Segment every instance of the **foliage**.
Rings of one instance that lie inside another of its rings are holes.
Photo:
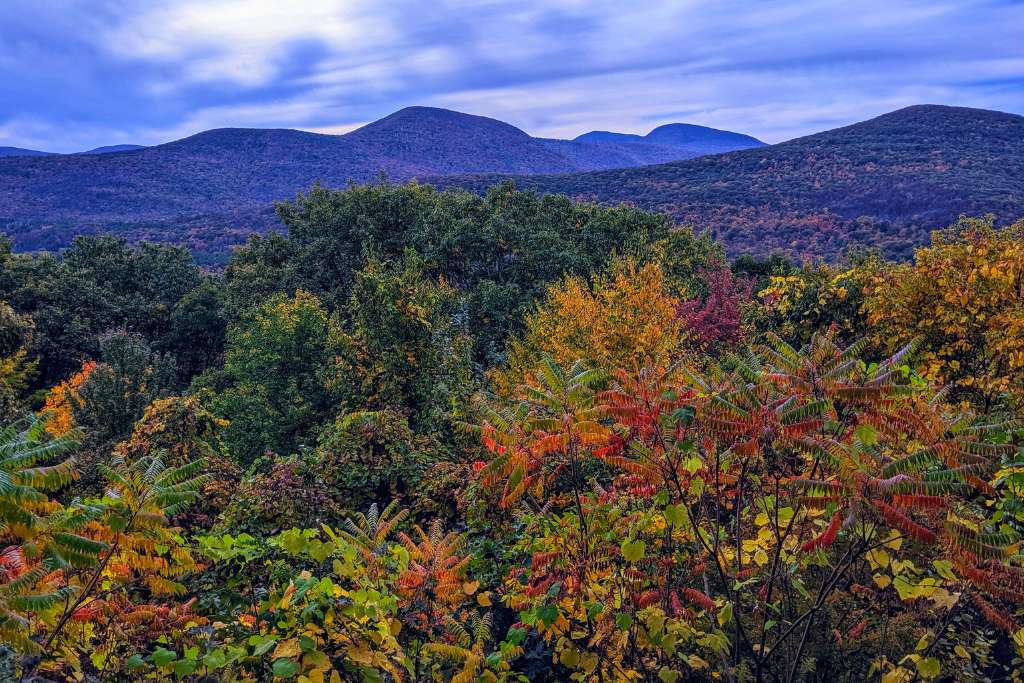
[[[2,595],[4,640],[25,656],[20,665],[22,677],[32,678],[35,672],[81,678],[87,670],[101,677],[111,662],[116,666],[125,624],[139,623],[125,616],[127,612],[142,614],[133,599],[141,595],[175,595],[185,590],[175,579],[198,567],[187,550],[179,545],[180,538],[166,525],[167,517],[181,510],[195,495],[203,480],[196,475],[203,462],[197,461],[167,469],[158,457],[144,456],[132,462],[116,455],[109,465],[100,466],[110,485],[102,499],[83,503],[74,500],[67,506],[47,498],[41,490],[64,486],[75,474],[73,459],[42,466],[33,466],[60,454],[72,445],[67,437],[46,441],[44,423],[32,417],[22,433],[9,426],[0,436],[6,485],[0,493],[3,541],[11,543],[3,552]],[[80,627],[73,636],[68,628],[73,622]]]
[[[630,208],[605,209],[498,187],[485,197],[384,183],[337,192],[319,188],[280,208],[293,229],[240,249],[225,274],[200,274],[179,251],[87,238],[62,257],[14,255],[0,246],[0,402],[9,409],[0,434],[0,678],[32,680],[327,681],[857,681],[1020,680],[1024,667],[1024,431],[1018,368],[1022,230],[964,219],[903,265],[863,251],[836,265],[793,266],[783,259],[725,261],[723,247],[708,236]],[[107,298],[84,302],[75,288]]]
[[[428,437],[418,437],[410,428],[407,420],[391,410],[349,413],[341,416],[322,433],[315,455],[317,472],[349,509],[358,510],[377,500],[409,500],[418,496],[425,470],[436,457],[437,444]]]
[[[339,331],[320,301],[313,295],[300,290],[292,296],[276,295],[248,313],[228,330],[223,371],[201,379],[213,385],[217,392],[211,399],[214,412],[229,421],[224,437],[235,458],[246,466],[267,451],[286,455],[313,443],[315,429],[327,416],[334,402],[330,385],[331,363],[338,344]]]
[[[804,345],[816,331],[832,327],[841,340],[849,342],[862,336],[867,324],[863,310],[863,286],[875,269],[876,262],[870,258],[845,270],[820,264],[816,266],[807,264],[800,270],[788,274],[769,276],[767,285],[757,292],[760,306],[752,312],[750,323],[755,330],[762,333],[772,331],[793,344]]]
[[[114,331],[123,331],[140,336],[157,351],[175,356],[190,349],[206,333],[195,328],[191,337],[183,337],[175,326],[182,323],[180,302],[194,289],[202,285],[202,275],[185,248],[144,243],[132,248],[122,239],[105,236],[77,237],[60,258],[50,254],[10,254],[9,245],[0,245],[0,296],[20,315],[31,317],[34,329],[28,349],[30,357],[38,359],[41,370],[37,386],[48,387],[68,377],[86,360],[99,358],[101,336]],[[224,323],[213,319],[207,322],[214,327]]]
[[[584,358],[606,367],[632,367],[649,363],[663,368],[677,359],[684,348],[684,331],[676,313],[681,301],[668,291],[663,271],[657,263],[642,265],[629,260],[617,263],[608,273],[595,277],[590,285],[579,277],[571,276],[549,288],[544,303],[527,320],[523,339],[510,344],[508,366],[494,374],[498,387],[507,386],[539,366],[540,357],[548,354],[556,363],[565,365]]]
[[[350,323],[340,338],[335,388],[351,410],[393,410],[405,416],[413,426],[426,433],[441,428],[453,410],[464,401],[473,386],[469,355],[471,342],[463,321],[464,313],[458,292],[443,279],[433,280],[425,273],[422,261],[411,251],[399,261],[387,264],[372,260],[357,273],[347,310]]]
[[[130,461],[137,461],[148,456],[158,456],[167,467],[181,467],[191,462],[202,461],[204,478],[198,499],[188,510],[188,518],[175,517],[175,522],[193,529],[211,526],[218,515],[229,503],[241,478],[241,471],[229,457],[221,438],[226,422],[213,416],[196,397],[170,397],[153,401],[133,427],[131,435],[115,447],[114,454]]]
[[[707,285],[706,296],[687,299],[679,304],[677,314],[681,319],[686,336],[686,344],[691,351],[706,354],[736,345],[743,339],[742,318],[742,309],[751,297],[751,283],[734,277],[729,269],[723,268],[704,274]]]
[[[501,487],[504,507],[523,502],[527,530],[516,546],[530,562],[509,572],[504,599],[527,627],[552,646],[553,661],[585,680],[717,675],[792,680],[829,661],[832,648],[848,646],[830,630],[863,632],[871,620],[872,604],[860,598],[895,589],[898,599],[912,604],[921,623],[915,637],[937,638],[929,629],[961,610],[974,609],[1004,631],[1018,629],[1012,616],[986,598],[995,589],[1006,607],[1024,602],[1024,594],[1013,588],[1024,569],[1010,560],[1015,534],[991,522],[977,495],[992,491],[986,479],[1012,447],[992,440],[1006,428],[974,423],[969,415],[947,412],[940,398],[904,384],[897,368],[909,349],[870,369],[857,359],[863,343],[840,349],[828,335],[815,335],[807,347],[797,350],[776,337],[757,354],[731,360],[706,378],[691,371],[685,384],[674,383],[672,374],[646,369],[635,375],[619,370],[610,391],[593,391],[593,372],[547,365],[543,377],[522,387],[522,406],[477,428],[494,457],[480,474],[489,485]],[[863,644],[866,661],[915,661],[919,671],[939,666],[936,658]],[[609,465],[615,474],[603,484],[587,484],[579,474],[591,459]],[[846,593],[857,604],[848,627],[827,607]]]
[[[117,333],[102,337],[100,343],[101,361],[93,366],[85,366],[71,382],[62,397],[73,402],[72,410],[75,424],[86,430],[91,444],[100,449],[106,448],[130,432],[134,423],[142,416],[145,409],[152,401],[168,395],[177,388],[177,370],[174,358],[153,351],[139,336]],[[86,376],[75,389],[74,382],[83,372]]]
[[[34,326],[30,318],[19,315],[7,304],[0,300],[0,413],[7,415],[16,415],[24,411],[26,394],[36,374],[38,362],[29,358],[27,346],[30,345]]]
[[[342,505],[319,477],[315,463],[309,464],[293,458],[288,460],[273,462],[267,468],[243,480],[218,518],[216,526],[218,531],[239,531],[259,535],[271,534],[293,527],[314,527],[325,522],[334,522],[341,517]]]
[[[932,246],[916,250],[913,264],[897,264],[880,271],[868,284],[864,303],[867,319],[879,344],[891,347],[916,336],[921,339],[923,374],[932,381],[954,386],[954,396],[968,398],[985,410],[1011,395],[1019,397],[1024,393],[1024,220],[1002,229],[995,228],[993,217],[982,219],[964,219],[933,236]]]
[[[96,362],[90,361],[82,365],[81,369],[68,379],[53,387],[47,392],[42,412],[49,417],[46,423],[47,431],[58,437],[69,433],[75,428],[74,413],[75,406],[79,405],[82,399],[78,392],[82,385],[96,367]]]
[[[302,288],[319,296],[332,310],[345,305],[367,252],[382,261],[398,260],[410,247],[419,253],[431,278],[440,277],[467,295],[468,325],[475,333],[474,359],[490,362],[500,359],[507,336],[520,328],[523,315],[551,284],[568,273],[584,277],[601,269],[613,252],[639,256],[670,235],[671,224],[663,217],[624,207],[609,208],[575,203],[563,197],[517,191],[512,184],[497,185],[481,197],[458,191],[440,192],[428,186],[378,183],[332,191],[318,186],[277,208],[289,235],[254,238],[246,248],[236,251],[226,271],[229,310],[241,311],[271,294]]]

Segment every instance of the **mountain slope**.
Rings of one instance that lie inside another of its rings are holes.
[[[517,177],[519,186],[606,202],[626,202],[669,213],[679,221],[707,228],[725,241],[733,253],[783,250],[792,254],[834,257],[853,244],[880,248],[889,256],[906,257],[915,246],[926,242],[930,230],[950,224],[958,215],[994,213],[1003,223],[1024,215],[1024,117],[1000,112],[922,104],[902,109],[864,122],[775,145],[647,167],[567,175]],[[437,178],[438,185],[480,189],[503,179],[499,176]]]
[[[133,239],[147,238],[187,243],[202,251],[223,251],[226,244],[239,242],[247,232],[276,225],[272,201],[291,197],[318,181],[330,186],[375,180],[382,172],[393,181],[457,173],[561,173],[647,164],[694,156],[692,151],[648,143],[603,145],[535,138],[513,126],[493,119],[428,107],[409,107],[345,135],[326,135],[295,130],[227,128],[207,131],[173,142],[117,154],[95,153],[0,159],[0,231],[10,234],[19,249],[58,248],[68,244],[75,234],[101,230],[119,232]]]
[[[660,126],[643,136],[605,131],[592,131],[577,137],[573,141],[591,144],[620,146],[627,145],[631,147],[650,146],[664,149],[683,150],[688,157],[719,153],[766,146],[763,142],[751,136],[692,124],[674,123]]]
[[[0,146],[0,157],[31,157],[48,156],[53,155],[53,153],[14,147],[4,146]]]
[[[117,144],[115,145],[110,145],[102,146],[81,152],[79,154],[103,154],[127,151],[131,151],[144,148],[146,146],[133,144]]]

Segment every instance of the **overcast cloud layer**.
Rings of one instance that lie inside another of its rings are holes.
[[[469,0],[172,0],[161,2],[4,0],[0,5],[0,144],[64,152],[117,143],[155,144],[219,126],[286,127],[341,133],[411,104],[439,106],[503,119],[535,135],[573,137],[592,128],[642,133],[665,122],[683,121],[736,130],[773,142],[846,124],[914,103],[942,103],[1024,113],[1024,1],[862,0],[851,2],[740,0],[641,2],[591,0],[503,1]]]

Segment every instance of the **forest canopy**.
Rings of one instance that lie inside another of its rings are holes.
[[[221,272],[205,271],[181,247],[81,236],[64,253],[19,254],[0,244],[0,402],[0,680],[536,681],[1019,681],[1024,673],[1024,220],[999,229],[991,218],[961,218],[902,263],[860,250],[828,264],[744,257],[731,262],[710,234],[634,208],[598,206],[498,185],[483,195],[382,183],[333,190],[318,186],[277,208],[286,232],[252,237]]]

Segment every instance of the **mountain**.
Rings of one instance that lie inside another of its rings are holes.
[[[145,148],[141,145],[131,144],[118,144],[114,145],[101,146],[78,153],[80,154],[103,154],[127,151],[131,151]]]
[[[673,123],[659,126],[644,136],[604,131],[592,131],[579,136],[573,141],[591,144],[623,146],[624,145],[635,146],[640,145],[655,146],[662,149],[681,150],[686,152],[687,157],[718,153],[765,146],[763,142],[751,136],[692,124]]]
[[[187,243],[202,252],[223,252],[227,245],[242,241],[249,232],[277,225],[272,202],[291,197],[318,181],[330,187],[375,180],[382,173],[395,182],[418,177],[473,173],[530,174],[566,173],[657,163],[694,156],[694,151],[646,142],[605,144],[535,138],[513,126],[493,119],[428,107],[409,107],[344,135],[326,135],[296,130],[227,128],[207,131],[166,144],[111,155],[106,147],[83,154],[0,158],[0,230],[12,236],[18,249],[61,248],[77,234],[102,230],[121,233],[133,240],[143,238]]]
[[[961,214],[976,215],[994,213],[1001,223],[1024,216],[1024,116],[994,111],[921,104],[889,113],[870,120],[774,145],[644,167],[571,174],[513,177],[520,187],[611,203],[626,202],[645,208],[669,212],[677,221],[712,230],[733,252],[766,254],[777,249],[798,256],[836,257],[854,244],[877,248],[890,257],[909,257],[914,247],[927,242],[930,231],[950,224]],[[437,185],[481,190],[510,176],[493,175],[432,178]],[[622,138],[598,132],[598,138],[620,143]],[[675,136],[677,129],[672,125],[666,135]]]
[[[53,153],[6,146],[0,146],[0,157],[30,157],[49,156],[53,154]]]

